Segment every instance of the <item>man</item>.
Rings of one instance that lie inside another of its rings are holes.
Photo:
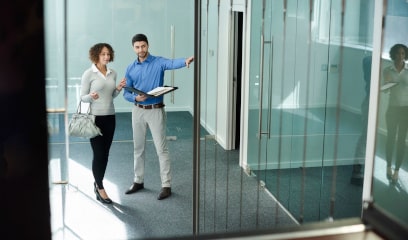
[[[126,192],[126,194],[134,193],[144,188],[145,139],[148,126],[151,132],[159,160],[161,181],[161,190],[158,196],[158,200],[165,199],[171,195],[171,170],[169,154],[166,137],[166,119],[163,101],[163,95],[155,98],[149,97],[147,95],[124,90],[124,99],[135,104],[132,110],[132,123],[134,143],[134,178],[133,183]],[[168,59],[161,57],[151,55],[148,50],[149,46],[147,37],[143,34],[136,34],[132,39],[132,46],[137,56],[136,60],[127,67],[125,78],[126,78],[126,86],[135,88],[144,92],[148,92],[159,86],[163,86],[164,78],[164,70],[178,69],[189,65],[194,59],[193,57],[176,59]]]

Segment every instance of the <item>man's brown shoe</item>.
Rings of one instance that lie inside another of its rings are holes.
[[[144,188],[144,184],[142,183],[138,184],[140,183],[133,183],[129,189],[124,193],[127,194],[131,194],[136,192]]]
[[[169,187],[163,187],[160,192],[157,199],[160,200],[164,199],[170,196],[171,194],[171,188]]]

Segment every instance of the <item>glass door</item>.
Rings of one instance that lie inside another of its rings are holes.
[[[362,120],[366,112],[360,108],[367,94],[363,76],[362,59],[370,55],[372,28],[369,20],[373,15],[373,4],[369,4],[367,9],[362,4],[366,1],[354,2],[337,0],[329,1],[320,1],[272,0],[270,1],[252,1],[251,38],[251,53],[248,133],[249,138],[247,161],[251,173],[255,174],[260,182],[260,186],[265,186],[286,208],[300,223],[338,218],[357,217],[361,215],[362,167],[364,160],[364,147],[357,142],[366,143],[360,136],[366,131]],[[352,24],[353,19],[360,24]]]
[[[63,229],[65,224],[65,199],[67,188],[69,181],[68,168],[69,140],[65,132],[68,119],[67,102],[68,93],[66,57],[66,30],[65,26],[66,22],[66,15],[65,6],[63,1],[44,1],[45,31],[45,40],[46,44],[45,48],[46,60],[46,101],[48,125],[49,174],[50,190],[51,223],[52,231],[58,232],[58,229]]]

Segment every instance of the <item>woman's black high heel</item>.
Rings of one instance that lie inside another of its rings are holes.
[[[110,204],[112,203],[112,200],[109,198],[103,199],[98,190],[98,188],[95,182],[94,184],[94,191],[96,195],[96,199],[101,202],[103,203]]]

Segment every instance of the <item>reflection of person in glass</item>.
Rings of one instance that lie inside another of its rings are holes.
[[[351,178],[350,183],[356,185],[362,186],[363,182],[363,168],[362,164],[358,162],[358,159],[364,158],[365,154],[366,142],[367,131],[368,113],[369,100],[370,86],[371,74],[372,56],[370,55],[363,58],[362,64],[364,81],[365,81],[365,92],[366,94],[361,105],[361,117],[362,125],[361,134],[358,140],[355,151],[355,158],[356,162],[353,166],[353,169]]]
[[[386,146],[386,153],[387,169],[386,174],[388,179],[390,179],[394,182],[398,181],[399,170],[402,164],[406,145],[405,143],[408,127],[408,69],[405,65],[405,62],[408,58],[408,49],[406,45],[400,44],[395,44],[390,50],[390,57],[394,63],[383,70],[384,84],[393,82],[397,84],[390,88],[389,105],[386,114],[387,137]],[[396,158],[394,170],[394,174],[392,171],[392,163],[394,147],[396,147]]]

